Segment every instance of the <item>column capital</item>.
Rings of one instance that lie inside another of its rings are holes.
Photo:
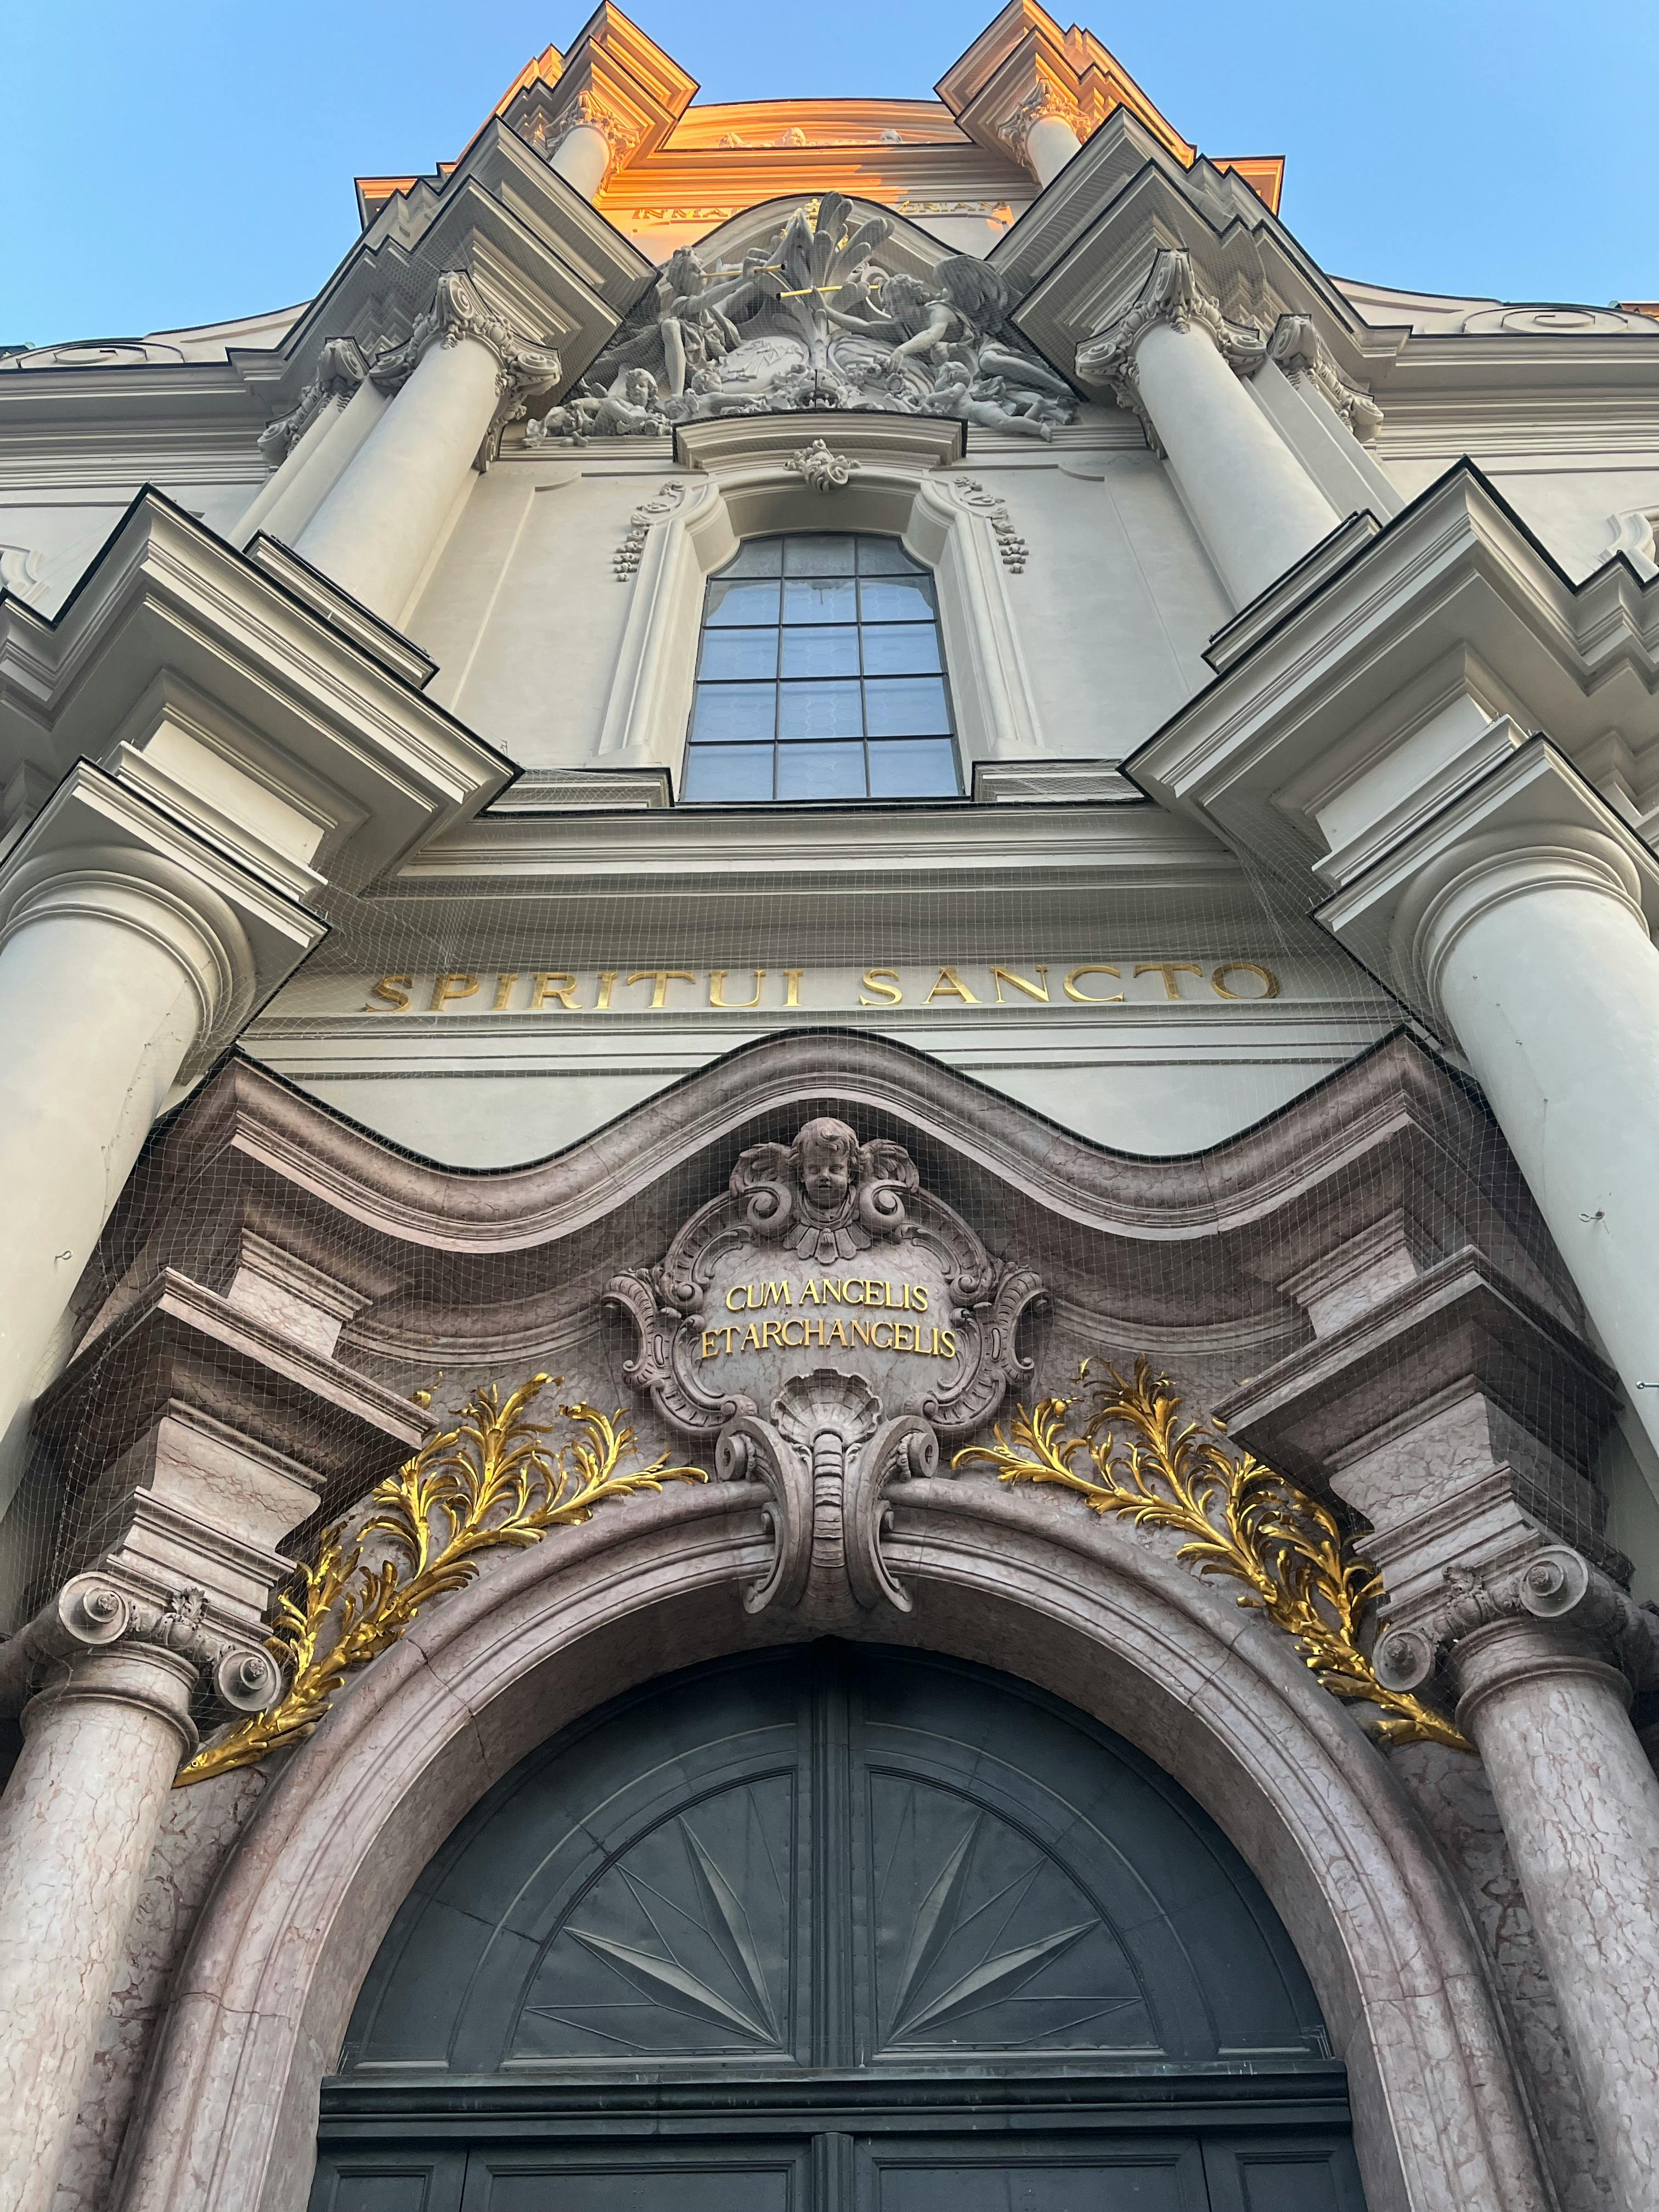
[[[1163,324],[1181,333],[1197,327],[1207,333],[1229,366],[1241,377],[1253,374],[1267,358],[1267,343],[1256,325],[1231,322],[1201,283],[1190,253],[1182,247],[1159,248],[1139,289],[1127,308],[1103,324],[1078,347],[1075,358],[1076,373],[1086,383],[1111,390],[1121,404],[1146,417],[1138,394],[1137,353],[1147,332]]]
[[[179,1734],[182,1756],[193,1750],[197,1738],[188,1710],[198,1680],[206,1680],[221,1704],[234,1713],[262,1711],[282,1693],[281,1671],[258,1644],[214,1634],[204,1626],[208,1601],[204,1590],[186,1585],[158,1602],[132,1596],[112,1577],[95,1570],[72,1577],[0,1651],[0,1709],[26,1712],[40,1698],[58,1704],[85,1698],[135,1703],[163,1719]]]
[[[1417,1690],[1449,1665],[1459,1693],[1458,1723],[1462,1729],[1486,1698],[1526,1676],[1591,1668],[1619,1676],[1626,1696],[1659,1680],[1659,1611],[1638,1604],[1613,1579],[1571,1546],[1540,1543],[1523,1559],[1485,1570],[1455,1566],[1446,1569],[1441,1596],[1409,1626],[1384,1629],[1374,1655],[1379,1680],[1397,1691]]]
[[[584,128],[595,131],[605,138],[610,151],[609,167],[624,161],[644,134],[640,125],[596,95],[591,86],[580,91],[559,108],[543,129],[541,149],[550,160],[574,130]],[[531,143],[536,143],[537,117],[530,124]]]
[[[0,868],[0,947],[26,930],[56,916],[88,915],[137,933],[164,950],[183,972],[197,999],[199,1032],[178,1080],[186,1084],[217,1054],[325,933],[325,925],[134,788],[83,760],[72,769]]]
[[[1010,112],[994,126],[997,136],[1017,161],[1028,167],[1028,143],[1032,129],[1042,121],[1057,122],[1071,131],[1080,145],[1089,137],[1092,126],[1077,99],[1045,77],[1039,77],[1035,86],[1024,94]]]
[[[349,399],[368,375],[368,362],[356,341],[346,336],[326,340],[320,351],[315,375],[302,389],[293,409],[269,423],[256,441],[260,453],[274,469],[281,465],[330,399]]]
[[[1385,416],[1370,392],[1351,381],[1337,367],[1310,314],[1289,313],[1279,316],[1268,341],[1267,356],[1295,384],[1316,391],[1361,445],[1373,442]]]
[[[1501,717],[1474,757],[1492,763],[1426,821],[1399,825],[1407,830],[1317,910],[1317,917],[1346,946],[1437,1022],[1447,1020],[1441,989],[1449,960],[1465,930],[1492,908],[1536,890],[1555,888],[1602,898],[1624,909],[1644,933],[1659,909],[1659,860],[1569,762],[1542,737],[1528,738]]]
[[[418,319],[408,341],[380,353],[366,370],[375,386],[394,393],[403,387],[430,347],[451,349],[467,340],[483,346],[494,356],[497,365],[497,392],[501,402],[492,430],[537,398],[556,388],[564,374],[558,351],[523,339],[505,317],[493,312],[466,271],[453,268],[439,276],[429,306]]]

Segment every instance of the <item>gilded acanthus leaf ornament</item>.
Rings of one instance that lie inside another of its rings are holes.
[[[1142,1357],[1129,1380],[1109,1365],[1095,1382],[1094,1412],[1074,1431],[1066,1419],[1079,1400],[1050,1397],[994,1429],[994,1441],[957,1452],[952,1466],[988,1465],[1003,1481],[1054,1485],[1074,1492],[1097,1514],[1126,1516],[1135,1527],[1167,1528],[1187,1537],[1176,1556],[1200,1573],[1241,1582],[1240,1606],[1258,1609],[1293,1638],[1304,1662],[1333,1697],[1377,1709],[1375,1735],[1388,1745],[1427,1741],[1467,1750],[1467,1741],[1450,1723],[1417,1698],[1389,1688],[1379,1680],[1362,1639],[1382,1595],[1381,1578],[1357,1557],[1329,1510],[1247,1451],[1231,1446],[1219,1424],[1182,1419],[1182,1400]],[[1079,1379],[1089,1380],[1093,1363],[1085,1361]]]
[[[267,1647],[287,1686],[279,1701],[204,1746],[179,1772],[179,1786],[254,1764],[312,1734],[348,1676],[398,1642],[429,1601],[471,1581],[484,1552],[535,1545],[549,1530],[586,1522],[598,1504],[675,1481],[707,1481],[705,1469],[670,1462],[666,1452],[643,1467],[626,1467],[637,1439],[619,1410],[611,1417],[580,1401],[559,1408],[576,1432],[556,1448],[546,1443],[551,1426],[526,1418],[550,1377],[538,1374],[502,1399],[493,1384],[477,1389],[459,1417],[371,1492],[369,1514],[349,1535],[343,1522],[325,1532],[315,1563],[303,1566],[276,1602],[274,1629]]]

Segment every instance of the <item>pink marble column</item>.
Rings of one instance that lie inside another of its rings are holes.
[[[1523,1615],[1480,1627],[1457,1646],[1452,1663],[1460,1692],[1457,1722],[1477,1747],[1486,1769],[1545,1959],[1592,2118],[1625,2212],[1653,2212],[1659,2185],[1659,1782],[1629,1721],[1630,1683],[1590,1645],[1559,1627]]]

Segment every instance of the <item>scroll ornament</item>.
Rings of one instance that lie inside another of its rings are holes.
[[[281,1697],[200,1749],[180,1770],[175,1787],[253,1765],[313,1733],[349,1676],[399,1641],[428,1604],[472,1581],[484,1553],[537,1544],[552,1529],[586,1522],[598,1505],[676,1481],[707,1481],[706,1470],[660,1456],[641,1467],[628,1467],[636,1438],[620,1412],[608,1417],[586,1402],[560,1407],[577,1433],[562,1445],[549,1448],[550,1425],[527,1417],[550,1377],[541,1373],[501,1399],[494,1384],[477,1388],[453,1425],[440,1432],[371,1493],[369,1512],[349,1535],[343,1522],[325,1531],[315,1562],[302,1567],[278,1601],[268,1652],[283,1675]]]
[[[1078,1400],[1052,1397],[1016,1414],[992,1442],[958,1451],[951,1465],[988,1467],[1005,1482],[1057,1486],[1080,1496],[1098,1515],[1126,1517],[1134,1528],[1169,1529],[1187,1538],[1176,1556],[1200,1574],[1243,1583],[1239,1606],[1257,1610],[1293,1639],[1300,1657],[1326,1690],[1339,1700],[1371,1708],[1368,1730],[1389,1747],[1427,1741],[1464,1751],[1470,1747],[1457,1729],[1425,1702],[1381,1678],[1367,1645],[1384,1594],[1379,1576],[1358,1557],[1330,1509],[1243,1449],[1231,1446],[1219,1423],[1182,1419],[1182,1401],[1143,1357],[1127,1379],[1109,1364],[1094,1384],[1095,1408],[1077,1429],[1066,1418]],[[1079,1379],[1089,1380],[1093,1363],[1085,1361]]]
[[[674,1430],[714,1446],[719,1476],[764,1492],[760,1510],[772,1557],[745,1596],[751,1612],[777,1607],[821,1629],[848,1625],[872,1610],[909,1611],[912,1601],[882,1556],[893,1486],[938,1471],[941,1443],[975,1434],[1032,1368],[1016,1346],[1020,1319],[1043,1295],[1034,1271],[989,1254],[961,1216],[927,1190],[905,1147],[825,1115],[804,1123],[791,1143],[756,1144],[738,1156],[725,1192],[684,1224],[659,1264],[612,1279],[605,1295],[636,1329],[639,1349],[623,1371]]]

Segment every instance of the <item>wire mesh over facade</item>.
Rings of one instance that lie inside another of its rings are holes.
[[[473,2212],[547,2203],[877,2207],[1095,2204],[1638,2212],[1653,2173],[1659,1555],[1655,695],[1653,318],[1391,293],[1322,273],[1277,215],[1281,164],[1193,147],[1093,38],[1016,0],[921,100],[703,105],[682,67],[610,9],[529,66],[454,165],[359,184],[362,239],[296,313],[1,360],[0,1137],[0,1694],[15,1763],[0,1810],[0,2013],[9,2023],[0,2199],[31,2212]]]

